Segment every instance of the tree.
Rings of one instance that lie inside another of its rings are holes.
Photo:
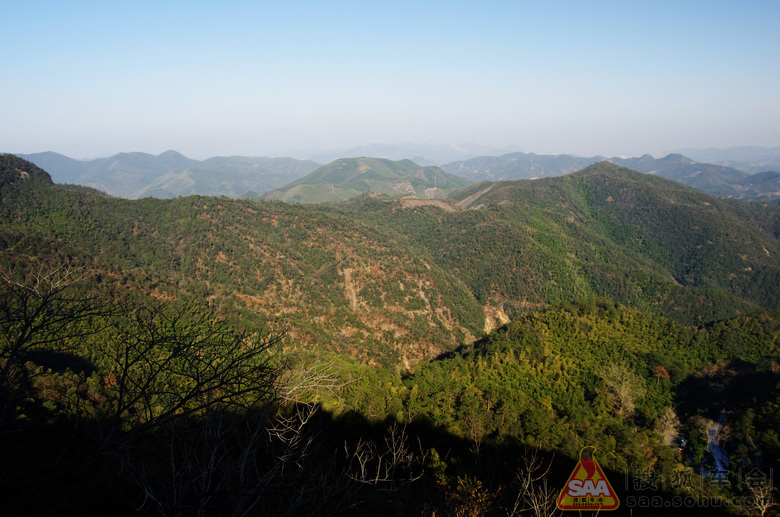
[[[20,255],[3,257],[4,263],[0,270],[0,430],[7,448],[3,458],[11,467],[1,472],[4,506],[8,509],[20,504],[30,512],[35,505],[47,506],[45,494],[51,494],[59,505],[71,495],[61,481],[66,478],[76,478],[89,469],[97,454],[85,454],[81,462],[72,462],[73,455],[81,452],[82,447],[91,447],[90,439],[81,433],[77,417],[67,424],[63,418],[55,425],[55,419],[63,416],[56,407],[66,399],[65,390],[75,384],[73,371],[68,375],[53,374],[35,364],[46,358],[66,358],[70,364],[90,365],[77,354],[80,343],[103,331],[106,320],[118,307],[97,294],[91,281],[92,273],[87,266],[68,259],[55,264],[56,256],[44,261]]]
[[[113,423],[116,430],[139,432],[147,428],[163,426],[172,420],[203,416],[205,412],[232,411],[267,411],[278,399],[276,383],[283,368],[273,360],[275,349],[285,334],[267,331],[255,334],[235,330],[226,321],[218,319],[196,308],[177,308],[164,304],[148,304],[116,319],[105,338],[100,341],[102,360],[101,369],[105,372],[107,402],[100,410],[101,417]]]
[[[666,380],[670,380],[670,376],[666,368],[662,365],[657,365],[653,372],[653,374],[657,380],[658,383],[662,378]]]
[[[38,425],[35,443],[24,443],[32,465],[3,478],[3,485],[14,486],[13,500],[5,503],[28,505],[32,494],[52,493],[64,508],[69,504],[67,489],[47,491],[97,468],[107,468],[106,459],[116,459],[123,475],[129,475],[140,489],[132,505],[164,515],[203,515],[217,507],[234,516],[250,513],[269,488],[289,483],[309,444],[304,428],[316,411],[277,412],[283,396],[297,390],[306,391],[307,376],[288,383],[282,395],[278,381],[285,366],[275,359],[275,349],[285,334],[268,330],[249,334],[197,308],[154,303],[110,304],[87,288],[88,269],[70,263],[54,266],[32,261],[0,271],[0,392],[3,413],[14,411],[13,417],[0,421],[15,436],[22,436],[19,403],[44,408],[51,400],[36,388],[42,383],[56,387],[58,376],[44,370],[37,380],[30,378],[36,370],[30,362],[33,352],[90,352],[94,374],[69,375],[68,393],[55,394],[66,406],[62,421],[50,430],[48,416],[27,425]],[[318,370],[309,374],[327,386],[327,372]],[[63,430],[71,439],[59,439]]]
[[[680,422],[675,411],[672,407],[668,407],[663,410],[656,423],[656,431],[661,435],[663,444],[666,445],[671,445],[678,436],[678,431],[680,426]]]
[[[374,486],[381,490],[390,491],[396,491],[422,478],[428,454],[418,442],[419,452],[412,449],[408,443],[408,437],[405,426],[400,425],[396,422],[387,428],[384,440],[384,447],[377,445],[375,442],[361,439],[356,445],[354,451],[345,442],[345,448],[350,465],[347,474],[349,478],[360,483]]]
[[[518,516],[527,512],[536,517],[550,517],[561,514],[555,503],[559,492],[548,484],[548,478],[552,468],[552,460],[545,465],[538,449],[532,453],[526,450],[516,474],[515,483],[517,487],[517,493],[512,509],[506,513],[511,516]]]
[[[626,365],[613,363],[607,366],[601,374],[606,392],[616,414],[625,417],[629,417],[634,414],[636,407],[636,400],[642,397],[646,394],[645,380],[636,374]]]
[[[98,296],[77,289],[76,285],[82,283],[91,273],[83,266],[78,266],[71,262],[55,266],[34,260],[15,266],[0,269],[0,423],[15,394],[22,397],[26,397],[25,386],[29,380],[25,364],[30,354],[35,351],[59,352],[70,349],[73,341],[101,331],[101,327],[90,320],[97,317],[105,317],[115,310]]]
[[[753,503],[752,512],[761,517],[765,517],[772,508],[779,505],[773,497],[773,491],[772,480],[764,478],[759,480],[754,480],[748,483],[748,492]]]
[[[283,368],[274,358],[275,349],[284,334],[269,331],[253,334],[235,330],[226,322],[194,308],[179,308],[159,304],[142,306],[116,320],[100,342],[104,383],[104,399],[95,402],[94,416],[100,421],[102,452],[115,457],[138,484],[143,495],[142,506],[151,506],[164,515],[204,515],[217,504],[236,516],[252,511],[278,470],[270,467],[280,458],[271,453],[272,429],[280,396],[277,384]]]

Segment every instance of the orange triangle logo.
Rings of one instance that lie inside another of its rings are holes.
[[[592,455],[593,447],[586,447],[580,454],[580,459],[556,501],[557,507],[562,510],[603,510],[607,511],[617,509],[619,505],[619,500],[615,492],[597,461]],[[586,452],[589,448],[591,452]]]

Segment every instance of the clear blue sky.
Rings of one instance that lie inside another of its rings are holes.
[[[499,147],[514,146],[529,152],[622,155],[653,153],[684,147],[780,146],[780,1],[686,1],[422,1],[213,1],[5,1],[0,9],[0,151],[26,153],[52,150],[74,157],[96,157],[123,151],[161,152],[172,148],[197,159],[217,155],[278,155],[294,148],[333,149],[372,143],[477,143]]]

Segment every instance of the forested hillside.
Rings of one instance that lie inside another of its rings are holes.
[[[300,203],[340,202],[368,193],[395,196],[409,194],[422,198],[441,199],[453,192],[469,185],[470,181],[461,177],[450,174],[435,166],[422,167],[410,160],[393,161],[386,159],[369,158],[363,157],[336,160],[285,186],[263,195],[263,199],[272,199]]]
[[[299,515],[313,513],[451,515],[551,515],[556,497],[584,447],[593,447],[623,502],[620,512],[635,508],[638,515],[760,513],[762,500],[744,480],[746,472],[771,472],[780,462],[778,439],[780,309],[780,209],[775,205],[718,199],[665,179],[602,163],[563,178],[476,184],[444,201],[363,196],[339,206],[305,205],[196,196],[129,201],[53,184],[47,172],[11,155],[0,156],[0,331],[0,427],[7,438],[0,474],[6,508],[17,514],[59,513],[106,514]],[[714,477],[713,442],[732,459],[723,478]],[[654,482],[662,508],[641,502]],[[692,505],[671,506],[675,498],[690,498]],[[686,483],[673,482],[674,472],[686,472]],[[725,503],[752,496],[752,504]]]
[[[19,182],[4,197],[9,231],[69,243],[100,262],[115,276],[143,284],[143,289],[161,298],[197,300],[225,313],[236,312],[253,321],[282,316],[300,344],[348,351],[360,357],[390,364],[406,359],[408,364],[470,342],[482,332],[530,309],[598,295],[686,323],[703,323],[778,305],[780,211],[775,206],[730,202],[703,195],[673,182],[603,164],[566,177],[475,186],[452,198],[463,208],[483,207],[478,210],[447,210],[424,205],[405,208],[404,201],[364,198],[336,208],[198,197],[128,201],[55,187],[43,172],[35,184]]]
[[[490,442],[516,440],[531,447],[538,446],[574,457],[587,445],[599,448],[609,469],[651,469],[656,461],[668,468],[685,459],[703,460],[707,452],[707,428],[724,410],[733,432],[743,434],[742,440],[733,436],[723,442],[735,459],[745,465],[756,461],[758,453],[766,466],[780,459],[776,430],[778,394],[776,365],[780,343],[780,314],[772,310],[700,327],[681,325],[620,306],[601,298],[547,309],[517,319],[473,344],[434,362],[422,365],[412,374],[399,376],[383,373],[349,387],[359,413],[376,418],[389,414],[406,421],[421,420],[447,429],[457,436]],[[666,448],[683,435],[687,445],[680,450]],[[711,393],[691,393],[702,385],[710,385]],[[737,393],[722,389],[728,385],[744,384]],[[755,405],[755,412],[745,419],[745,406]],[[731,372],[725,364],[742,364]],[[744,448],[746,441],[754,445],[754,449]]]
[[[92,257],[121,282],[130,282],[158,298],[205,303],[221,314],[240,313],[252,326],[265,319],[283,317],[297,346],[334,349],[388,364],[430,357],[478,335],[483,323],[479,306],[460,280],[404,249],[395,232],[380,232],[341,212],[324,208],[201,197],[129,201],[55,187],[40,169],[24,180],[9,186],[3,208],[8,219],[15,222],[6,229],[19,234],[75,244],[82,253]]]
[[[401,225],[417,229],[416,242],[428,249],[443,267],[458,271],[480,301],[503,305],[514,314],[526,308],[592,296],[602,296],[683,322],[704,322],[723,318],[757,307],[777,307],[780,300],[777,293],[780,213],[774,205],[740,203],[704,195],[677,183],[602,163],[562,178],[476,184],[452,196],[451,200],[468,211],[455,214],[427,213],[425,217],[396,212],[407,219]],[[430,220],[437,221],[430,232]]]

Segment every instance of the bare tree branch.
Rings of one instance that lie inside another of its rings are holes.
[[[350,380],[340,379],[339,373],[332,362],[311,364],[304,362],[300,362],[294,365],[288,365],[279,379],[279,387],[280,397],[287,401],[294,402],[301,402],[312,401],[323,395],[331,395],[335,396],[340,389],[356,381],[356,379]]]
[[[345,443],[345,451],[350,460],[350,465],[347,476],[351,479],[360,483],[371,485],[382,491],[395,491],[420,479],[424,474],[424,468],[428,455],[428,451],[424,451],[418,442],[419,452],[413,451],[408,444],[408,436],[405,426],[400,426],[397,422],[389,427],[384,438],[384,447],[380,448],[373,442],[360,439],[354,449]]]
[[[0,268],[0,421],[13,393],[29,375],[24,365],[32,351],[60,351],[69,350],[73,344],[88,336],[101,332],[105,327],[98,323],[118,308],[107,303],[97,295],[80,291],[78,286],[91,275],[85,266],[79,267],[70,262],[55,266],[50,266],[33,259],[24,265],[13,268]]]
[[[557,491],[548,485],[547,479],[552,469],[552,460],[545,464],[540,451],[536,450],[532,453],[525,451],[515,478],[517,493],[514,504],[508,515],[514,517],[528,512],[535,517],[550,517],[560,514],[556,505]]]

